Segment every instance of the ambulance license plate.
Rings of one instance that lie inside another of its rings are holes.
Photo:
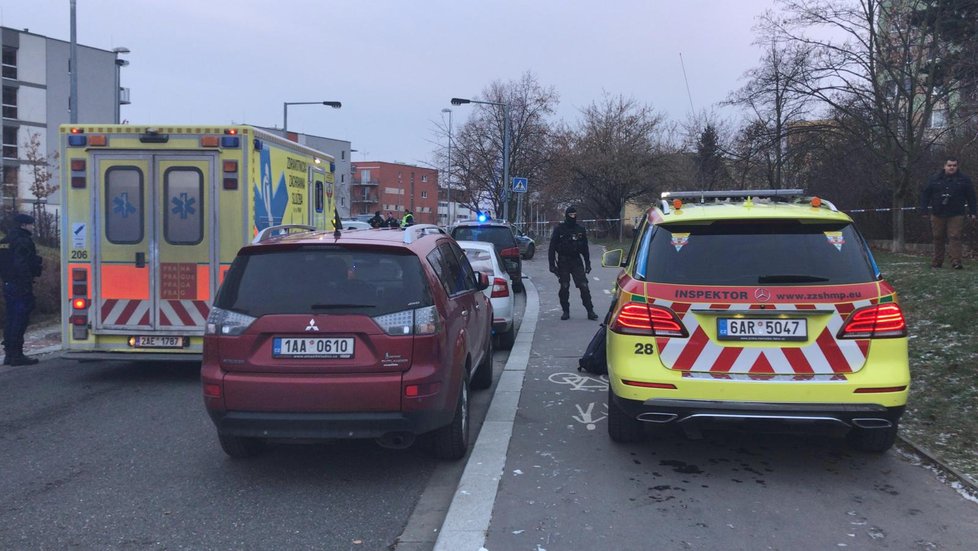
[[[717,334],[718,340],[735,341],[804,341],[808,340],[807,331],[807,319],[753,319],[731,318],[717,318]]]
[[[354,357],[354,338],[290,338],[280,337],[273,339],[273,358],[307,358],[328,359],[337,358],[341,359]]]
[[[131,340],[133,348],[184,348],[184,337],[180,336],[136,336]]]

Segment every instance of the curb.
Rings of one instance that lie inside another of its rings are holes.
[[[921,462],[933,467],[939,474],[949,479],[954,479],[967,489],[974,497],[978,497],[978,482],[967,475],[948,465],[938,458],[934,453],[903,436],[899,435],[897,437],[898,442],[922,458]]]

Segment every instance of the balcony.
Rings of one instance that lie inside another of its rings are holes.
[[[357,205],[369,205],[378,203],[378,197],[369,195],[365,195],[363,196],[351,196],[351,203]]]
[[[358,178],[354,177],[351,185],[356,186],[372,186],[374,187],[379,186],[379,181],[373,180],[362,181]]]

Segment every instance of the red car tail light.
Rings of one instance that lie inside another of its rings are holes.
[[[518,258],[520,254],[518,247],[512,247],[510,248],[505,248],[500,251],[500,256],[505,257],[511,257]]]
[[[688,337],[688,332],[674,312],[669,308],[641,303],[628,302],[618,311],[611,324],[610,329],[615,332],[627,334],[678,337],[683,338]]]
[[[509,296],[509,290],[508,285],[505,279],[496,277],[493,281],[493,286],[491,296],[491,298],[496,298],[505,297]]]
[[[903,337],[907,335],[906,321],[901,308],[896,303],[885,303],[862,308],[852,312],[838,334],[838,338],[884,338]]]

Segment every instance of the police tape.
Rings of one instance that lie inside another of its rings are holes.
[[[853,213],[878,212],[891,212],[895,210],[908,211],[914,211],[918,210],[918,207],[903,207],[899,209],[887,208],[865,209],[858,209],[844,210],[844,212]]]

